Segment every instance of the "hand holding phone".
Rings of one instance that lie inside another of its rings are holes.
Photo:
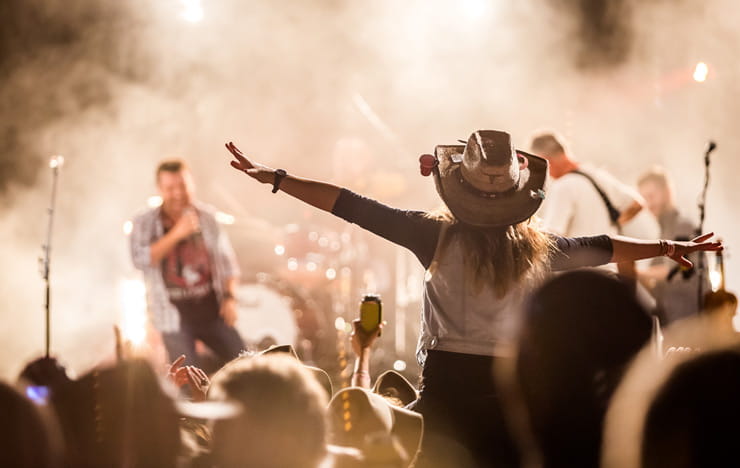
[[[363,328],[367,333],[377,329],[382,322],[382,304],[379,296],[377,295],[368,294],[364,296],[360,306],[360,322]]]

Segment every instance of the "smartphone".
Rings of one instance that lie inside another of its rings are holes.
[[[27,386],[25,392],[27,397],[33,402],[38,405],[46,405],[49,399],[50,393],[49,387],[45,386]]]
[[[382,321],[382,305],[380,296],[373,294],[366,294],[363,298],[360,307],[360,323],[364,330],[369,332],[377,328]]]

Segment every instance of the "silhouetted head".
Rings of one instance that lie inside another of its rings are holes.
[[[569,460],[579,467],[578,460],[594,467],[598,462],[598,453],[604,416],[611,396],[619,381],[625,366],[650,338],[652,326],[650,318],[627,285],[614,278],[593,270],[577,270],[557,276],[545,284],[533,294],[526,307],[517,357],[517,374],[535,437],[548,463]]]

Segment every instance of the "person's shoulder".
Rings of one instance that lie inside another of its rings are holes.
[[[548,189],[552,192],[571,192],[575,190],[579,190],[591,184],[586,177],[577,173],[569,172],[556,179],[552,180]]]
[[[136,223],[142,222],[156,218],[160,210],[159,206],[154,207],[149,207],[141,208],[133,214],[132,221]]]
[[[617,178],[607,169],[603,167],[593,165],[588,163],[584,163],[579,169],[579,170],[595,179],[597,182],[610,183],[617,183],[621,184]]]
[[[193,205],[197,212],[198,212],[199,216],[203,217],[203,216],[215,219],[218,212],[217,208],[210,204],[204,202],[198,201],[194,201]]]

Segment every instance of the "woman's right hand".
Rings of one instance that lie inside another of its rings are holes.
[[[230,153],[236,158],[236,161],[231,161],[230,163],[232,167],[239,171],[243,172],[262,183],[267,183],[272,184],[275,178],[273,169],[257,163],[254,163],[247,159],[240,149],[232,142],[228,142],[225,146]]]

